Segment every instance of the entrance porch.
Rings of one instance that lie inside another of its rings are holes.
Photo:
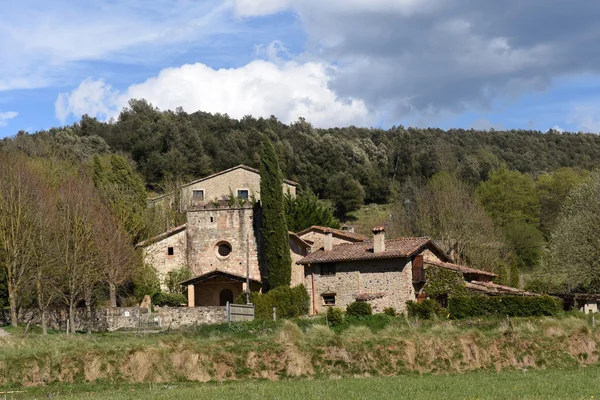
[[[236,275],[221,271],[213,271],[211,272],[197,276],[181,283],[182,286],[187,286],[188,296],[188,307],[205,306],[225,306],[227,302],[232,303],[239,295],[245,291],[246,281],[245,277]],[[261,282],[250,278],[250,291],[258,291],[261,287]]]

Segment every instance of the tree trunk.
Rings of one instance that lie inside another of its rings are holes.
[[[46,311],[47,310],[43,309],[41,311],[41,323],[43,335],[47,335],[47,328],[46,315]]]
[[[43,335],[47,335],[46,316],[46,311],[43,298],[42,289],[42,284],[41,269],[38,273],[38,276],[36,282],[37,295],[38,307],[40,311],[41,317],[41,323]]]
[[[92,315],[91,308],[91,296],[88,297],[86,294],[85,304],[86,310],[86,330],[87,334],[91,334]]]
[[[116,285],[112,283],[109,283],[110,301],[111,308],[112,307],[117,307],[117,306]]]
[[[67,329],[67,334],[76,332],[75,331],[75,315],[74,304],[72,301],[69,305],[69,321],[70,327],[71,328]]]
[[[11,326],[16,327],[18,326],[18,317],[16,301],[16,296],[14,292],[13,286],[9,284],[9,298],[10,310]]]

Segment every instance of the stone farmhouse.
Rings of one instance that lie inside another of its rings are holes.
[[[156,268],[163,283],[169,272],[181,267],[190,268],[193,277],[182,283],[188,290],[188,307],[221,306],[232,301],[249,287],[251,291],[263,290],[263,261],[261,251],[260,175],[256,169],[241,165],[189,183],[182,186],[180,196],[169,194],[150,200],[149,205],[155,205],[178,198],[187,216],[187,223],[170,229],[162,234],[138,244],[143,250],[145,261]],[[425,269],[432,266],[458,271],[463,274],[469,290],[485,294],[501,294],[519,290],[493,284],[494,273],[474,269],[452,263],[452,259],[429,238],[402,238],[386,240],[384,227],[375,228],[371,237],[353,232],[351,228],[341,230],[318,226],[313,226],[300,232],[288,232],[292,265],[292,285],[304,284],[311,298],[311,313],[320,313],[330,306],[344,307],[357,300],[371,303],[375,312],[380,312],[387,307],[393,307],[400,312],[404,311],[406,302],[425,298],[422,288],[425,283]],[[297,184],[286,179],[281,189],[295,196]]]
[[[357,241],[337,244],[333,230],[324,230],[322,246],[297,262],[304,267],[304,283],[310,295],[312,313],[319,313],[330,306],[343,308],[355,301],[366,301],[372,305],[374,312],[381,312],[389,306],[400,312],[404,311],[408,300],[419,301],[427,296],[422,292],[425,281],[425,269],[431,266],[453,270],[462,273],[469,289],[488,294],[499,290],[500,285],[494,285],[491,281],[496,275],[492,273],[454,264],[448,255],[443,251],[430,238],[401,238],[386,240],[384,227],[374,228],[372,240]]]

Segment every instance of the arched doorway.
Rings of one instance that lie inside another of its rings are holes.
[[[233,292],[229,289],[223,289],[220,293],[220,306],[224,306],[228,303],[226,302],[233,303],[234,298],[233,297]]]

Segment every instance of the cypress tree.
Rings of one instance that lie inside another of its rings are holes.
[[[261,228],[263,239],[264,259],[266,263],[267,277],[270,289],[282,286],[289,286],[291,281],[291,261],[288,232],[284,210],[283,179],[274,147],[268,138],[264,137],[261,147],[260,174],[260,191],[262,211],[262,224]]]

